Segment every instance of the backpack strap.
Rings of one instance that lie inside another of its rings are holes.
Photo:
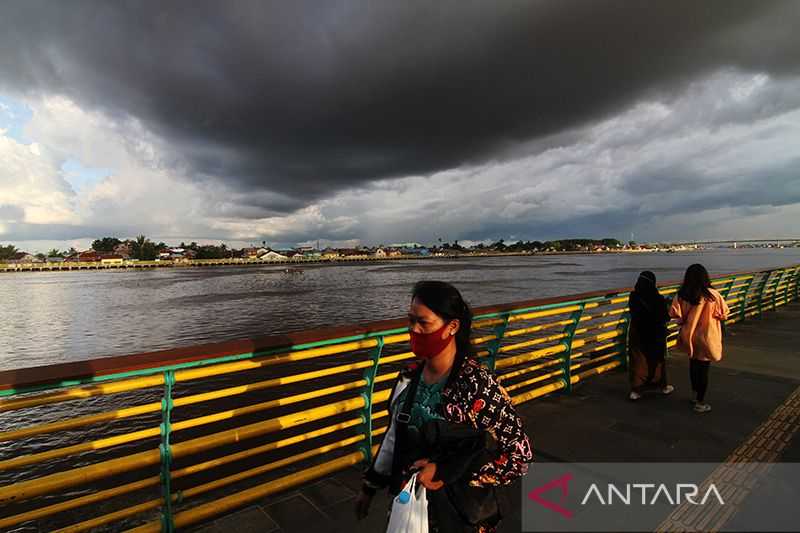
[[[405,484],[404,475],[403,470],[409,465],[403,464],[405,457],[405,453],[408,441],[408,428],[410,421],[410,414],[424,365],[421,365],[411,370],[410,382],[406,389],[406,396],[402,404],[394,414],[391,423],[395,425],[395,442],[394,451],[392,459],[392,476],[395,480],[395,483]]]
[[[420,364],[417,368],[413,369],[410,378],[410,382],[406,389],[406,397],[394,417],[397,424],[398,435],[404,435],[410,422],[410,415],[413,403],[424,366]]]

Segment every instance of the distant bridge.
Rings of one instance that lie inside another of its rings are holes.
[[[684,245],[707,244],[731,244],[754,243],[789,243],[800,242],[800,238],[796,238],[792,239],[762,239],[718,240],[696,241],[692,241],[670,242],[671,245]]]

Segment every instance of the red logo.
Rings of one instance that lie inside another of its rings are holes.
[[[573,478],[572,474],[568,473],[563,476],[555,479],[535,489],[528,493],[528,498],[536,502],[546,508],[560,514],[566,518],[572,518],[573,513],[561,505],[552,501],[544,499],[541,495],[549,490],[560,487],[561,491],[561,497],[560,502],[563,504],[568,495],[568,482]]]

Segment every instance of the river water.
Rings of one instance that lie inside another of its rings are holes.
[[[711,250],[675,253],[567,255],[392,261],[377,263],[299,266],[303,273],[286,273],[283,266],[222,267],[211,269],[161,269],[145,271],[101,271],[14,273],[0,276],[0,369],[18,368],[113,355],[132,353],[318,327],[342,325],[403,316],[407,307],[409,290],[420,279],[440,279],[454,283],[472,305],[479,306],[632,285],[641,269],[653,270],[661,281],[679,279],[687,265],[701,261],[713,274],[800,264],[800,248],[778,249]]]

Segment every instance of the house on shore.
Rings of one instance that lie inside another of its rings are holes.
[[[128,259],[132,254],[132,247],[130,241],[125,241],[115,246],[113,252],[114,254],[122,256],[124,259]]]
[[[117,254],[104,254],[100,259],[100,263],[103,265],[122,265],[124,262],[124,256]]]
[[[272,251],[268,248],[260,247],[262,248],[251,247],[241,249],[241,257],[245,259],[260,259],[264,256],[268,254]]]
[[[14,264],[31,263],[36,261],[36,257],[30,253],[24,252],[17,252],[9,259],[3,262],[10,264]]]
[[[364,259],[369,259],[369,253],[367,250],[353,249],[340,249],[340,257],[351,260]]]
[[[426,247],[419,243],[413,242],[408,242],[406,243],[400,243],[391,245],[391,248],[400,251],[400,255],[406,255],[427,256],[431,255],[431,251]]]
[[[93,250],[87,250],[71,255],[64,260],[67,262],[99,262],[101,258],[99,253]]]
[[[424,247],[416,247],[414,248],[407,248],[402,251],[407,255],[424,256],[430,256],[430,250]]]
[[[285,255],[272,250],[268,250],[267,252],[262,254],[257,258],[262,261],[272,262],[277,261],[284,261],[290,258]]]

